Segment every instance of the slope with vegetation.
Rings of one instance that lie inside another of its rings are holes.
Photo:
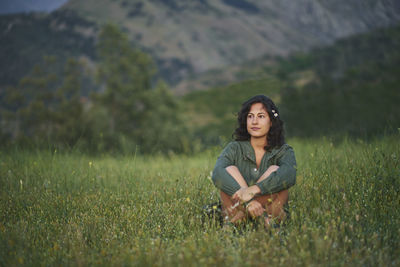
[[[235,117],[234,112],[238,111],[240,104],[250,96],[260,92],[270,96],[277,101],[285,121],[288,135],[305,137],[320,136],[337,136],[348,135],[361,138],[396,132],[400,125],[399,90],[400,78],[400,27],[398,26],[340,40],[330,47],[315,49],[307,53],[297,53],[285,59],[278,59],[273,63],[264,64],[257,62],[251,73],[256,74],[257,79],[246,80],[224,87],[220,87],[185,95],[183,99],[188,108],[188,117],[197,117],[200,121],[205,120],[212,121],[212,124],[191,123],[191,127],[209,140],[216,140],[221,136],[229,139],[235,124]],[[247,66],[242,72],[248,71]]]
[[[315,46],[330,44],[336,39],[380,27],[392,25],[400,20],[400,7],[396,1],[337,1],[333,4],[329,1],[304,0],[300,1],[282,0],[265,1],[247,0],[220,0],[216,1],[204,0],[191,1],[177,0],[153,0],[149,1],[133,0],[71,0],[63,6],[63,10],[72,10],[87,19],[101,23],[108,21],[116,22],[124,28],[132,40],[148,50],[156,60],[163,78],[173,84],[192,74],[198,74],[213,68],[239,64],[247,60],[256,58],[266,54],[273,55],[284,55],[297,50],[305,50]]]
[[[95,75],[85,74],[83,63],[71,58],[65,66],[63,75],[59,75],[53,65],[60,63],[53,57],[47,57],[43,64],[38,64],[14,87],[8,87],[0,93],[0,141],[2,146],[17,145],[40,148],[51,147],[60,149],[79,148],[89,152],[112,151],[124,152],[141,151],[146,153],[175,151],[179,152],[183,150],[184,127],[179,116],[179,105],[167,88],[165,84],[161,82],[153,86],[154,64],[149,56],[131,47],[126,35],[113,25],[107,24],[101,29],[97,46],[98,62]],[[98,92],[94,92],[87,97],[82,97],[83,85],[85,79],[104,89]]]
[[[279,73],[281,77],[288,80],[289,84],[282,93],[282,99],[288,119],[288,124],[293,134],[297,136],[309,137],[321,135],[333,136],[347,134],[351,136],[367,137],[389,133],[397,132],[400,127],[400,108],[398,104],[400,100],[400,26],[382,29],[369,34],[365,34],[339,41],[334,46],[316,50],[311,53],[292,58],[282,63]],[[308,77],[307,81],[300,82],[304,77]]]
[[[185,82],[188,77],[194,77],[215,68],[230,67],[268,54],[270,56],[283,55],[300,50],[304,51],[316,46],[330,44],[339,38],[381,27],[393,25],[400,20],[400,8],[396,0],[362,1],[341,1],[337,2],[308,0],[296,1],[287,0],[259,1],[252,0],[228,1],[223,0],[215,1],[204,0],[192,1],[172,0],[166,1],[154,0],[150,1],[130,0],[70,0],[60,9],[47,15],[27,14],[0,16],[0,70],[0,88],[4,85],[16,85],[18,80],[27,74],[28,70],[44,56],[56,56],[64,61],[71,56],[83,56],[95,60],[92,53],[99,26],[109,22],[114,22],[123,29],[133,44],[151,55],[159,70],[159,75],[170,85],[178,88],[182,94],[196,88]]]
[[[62,74],[62,67],[69,57],[84,57],[91,61],[94,59],[94,44],[96,36],[97,26],[80,17],[76,16],[73,12],[55,12],[50,14],[40,14],[32,13],[26,14],[6,15],[0,16],[0,91],[7,86],[16,85],[21,78],[29,73],[30,69],[36,64],[43,63],[44,56],[52,56],[58,58],[57,65],[52,67]]]
[[[236,113],[243,101],[256,94],[267,94],[279,105],[281,115],[285,122],[288,137],[315,137],[319,136],[338,137],[345,135],[362,138],[396,132],[399,127],[399,61],[400,27],[394,27],[341,40],[332,46],[313,50],[309,53],[297,53],[285,59],[272,59],[267,57],[264,64],[260,58],[253,66],[236,70],[244,76],[252,78],[228,86],[190,93],[179,99],[173,97],[163,83],[153,84],[154,66],[148,56],[132,48],[127,36],[115,28],[107,28],[107,34],[101,33],[97,49],[99,62],[95,73],[97,78],[83,75],[81,64],[73,60],[71,65],[67,65],[63,76],[56,75],[53,65],[56,60],[49,56],[49,64],[39,64],[15,87],[10,87],[0,93],[1,109],[1,144],[37,142],[59,147],[79,146],[89,151],[136,151],[139,146],[143,152],[169,151],[180,152],[197,151],[207,146],[224,143],[230,139],[236,124]],[[84,79],[95,82],[104,90],[81,98]]]

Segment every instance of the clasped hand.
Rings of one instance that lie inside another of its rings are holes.
[[[242,203],[244,203],[250,201],[253,197],[254,199],[255,194],[251,188],[252,187],[248,187],[246,188],[242,188],[235,192],[232,198],[235,201],[239,201]]]
[[[231,198],[235,201],[239,201],[243,203],[249,202],[246,208],[250,215],[253,217],[261,216],[265,210],[261,204],[257,201],[256,200],[252,200],[256,194],[257,194],[259,189],[258,187],[255,187],[251,186],[253,187],[242,188],[237,191]]]

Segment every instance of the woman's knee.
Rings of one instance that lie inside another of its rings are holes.
[[[283,190],[277,193],[277,198],[278,198],[282,200],[284,200],[284,202],[287,202],[289,195],[289,191],[290,190],[287,189]]]
[[[272,204],[282,206],[287,203],[289,197],[289,193],[288,189],[280,191],[280,192],[268,195],[264,195],[257,198],[255,199],[257,200],[262,204],[267,206]]]
[[[276,195],[273,202],[274,202],[274,204],[282,207],[288,202],[289,194],[289,193],[288,189],[284,190],[283,190],[275,194]]]

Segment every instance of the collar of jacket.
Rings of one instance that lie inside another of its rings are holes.
[[[244,153],[243,154],[245,159],[247,159],[255,163],[256,162],[255,157],[255,152],[252,146],[251,145],[250,141],[243,141],[241,142],[240,142]],[[270,152],[266,151],[266,155],[263,155],[267,158],[265,160],[267,161],[282,151],[284,151],[288,146],[287,144],[283,144],[281,147],[277,148],[273,148]]]

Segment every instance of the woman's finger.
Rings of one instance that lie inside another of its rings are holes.
[[[258,210],[258,216],[260,216],[264,213],[265,209],[261,207],[262,208]]]
[[[232,195],[232,199],[237,201],[238,199],[238,193],[236,193]]]

